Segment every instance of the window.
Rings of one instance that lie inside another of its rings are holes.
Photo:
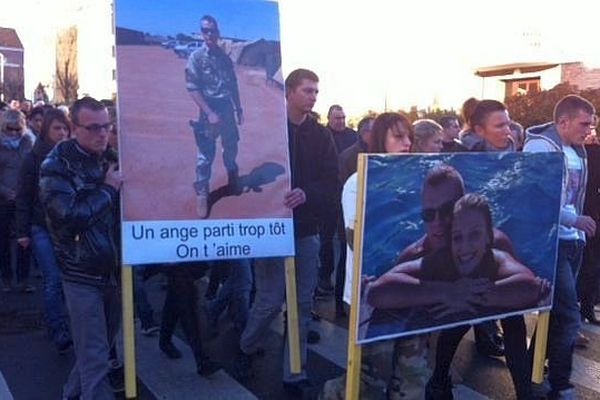
[[[505,80],[505,96],[508,97],[518,95],[526,94],[530,92],[539,91],[540,89],[540,77],[533,77],[535,78],[530,78],[510,80]]]

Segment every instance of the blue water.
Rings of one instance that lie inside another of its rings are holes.
[[[558,224],[560,205],[563,161],[561,153],[511,153],[507,154],[485,153],[454,153],[437,155],[387,155],[369,156],[368,161],[362,275],[380,275],[392,267],[397,256],[404,248],[424,235],[424,227],[420,216],[421,208],[421,188],[427,171],[433,166],[441,162],[448,164],[456,168],[464,179],[466,192],[478,192],[486,196],[490,202],[495,227],[505,232],[512,241],[517,258],[537,275],[554,282],[554,272],[556,261]]]

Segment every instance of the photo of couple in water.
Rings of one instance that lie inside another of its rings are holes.
[[[403,336],[550,308],[557,251],[557,237],[562,179],[562,156],[553,154],[528,154],[461,153],[436,155],[405,155],[369,156],[367,161],[359,308],[358,341],[364,343],[377,340]]]

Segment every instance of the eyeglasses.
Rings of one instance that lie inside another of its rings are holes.
[[[453,213],[455,201],[450,201],[443,204],[437,208],[427,208],[422,210],[421,215],[424,222],[430,222],[434,221],[437,215],[440,219],[444,219],[450,217]]]
[[[6,132],[13,132],[18,133],[23,131],[23,128],[21,127],[14,127],[6,126],[5,129]]]
[[[201,28],[201,33],[206,34],[213,34],[215,35],[219,32],[214,28]]]
[[[75,125],[83,128],[94,134],[98,134],[103,130],[107,130],[105,131],[110,132],[113,128],[113,123],[99,124],[95,124],[83,125],[75,123]]]

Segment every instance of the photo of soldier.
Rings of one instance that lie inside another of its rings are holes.
[[[232,61],[219,46],[218,42],[220,34],[216,19],[209,15],[204,15],[200,20],[200,29],[204,44],[198,49],[191,53],[185,70],[186,82],[186,87],[192,99],[199,109],[199,117],[197,121],[190,121],[198,149],[198,154],[194,187],[197,195],[197,212],[199,218],[207,218],[209,210],[208,205],[209,186],[212,164],[215,158],[216,148],[216,139],[220,137],[223,150],[223,162],[227,172],[229,190],[234,193],[241,193],[241,189],[238,185],[238,176],[239,172],[236,160],[238,150],[239,132],[236,126],[243,124],[243,112],[241,106],[237,80]]]

